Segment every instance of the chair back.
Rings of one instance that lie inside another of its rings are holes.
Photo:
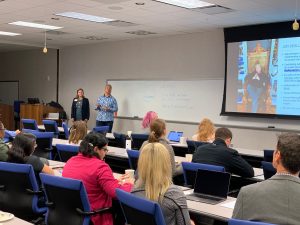
[[[196,176],[198,169],[207,170],[217,171],[221,172],[225,172],[225,168],[223,166],[219,166],[207,164],[198,163],[188,162],[182,162],[183,173],[184,177],[185,186],[189,186],[193,188],[194,188],[196,177]]]
[[[23,128],[27,129],[34,130],[38,131],[38,128],[36,120],[32,119],[21,119],[21,120],[23,127]]]
[[[149,136],[149,134],[133,134],[131,135],[132,141],[132,149],[139,150],[140,150],[141,147],[144,142],[148,140]]]
[[[264,149],[264,161],[268,162],[272,162],[273,160],[273,156],[274,150]]]
[[[243,220],[233,219],[229,219],[228,224],[229,225],[276,225],[274,224],[267,223],[261,222],[249,221]]]
[[[30,133],[36,136],[36,140],[37,146],[33,154],[39,157],[42,157],[48,159],[53,159],[52,150],[52,142],[54,135],[54,133],[52,132],[41,132],[33,130],[23,129],[22,131],[29,133]]]
[[[64,162],[68,161],[70,158],[77,155],[79,151],[79,145],[71,145],[61,144],[57,144],[56,147],[57,151],[61,161]]]
[[[158,203],[136,196],[130,193],[124,191],[120,189],[116,189],[116,194],[119,201],[120,201],[121,207],[127,223],[125,224],[136,225],[141,225],[139,224],[148,225],[166,225],[160,206]]]
[[[60,177],[44,174],[40,173],[40,177],[47,199],[46,206],[47,204],[46,223],[48,225],[54,225],[58,224],[71,225],[88,225],[90,221],[90,216],[84,215],[79,212],[88,212],[91,210],[86,190],[82,182],[78,180]]]
[[[276,170],[273,166],[271,162],[267,162],[263,161],[261,162],[264,174],[264,176],[265,180],[270,178],[271,177],[276,174]]]
[[[98,133],[102,133],[103,135],[107,135],[106,134],[109,130],[109,126],[97,126],[93,128],[93,131]]]
[[[64,132],[65,136],[65,140],[66,138],[68,141],[70,134],[69,129],[67,123],[65,122],[63,122],[62,125]]]
[[[137,168],[138,160],[140,152],[136,150],[131,150],[127,149],[126,152],[127,150],[129,164],[131,169],[132,169],[136,170]]]
[[[125,134],[114,132],[113,134],[115,138],[114,143],[115,141],[115,147],[125,148],[126,136]]]
[[[4,162],[0,162],[0,210],[5,211],[12,213],[16,216],[26,220],[31,220],[46,212],[46,208],[40,207],[38,205],[39,196],[43,196],[43,192],[39,190],[39,188],[34,171],[31,165],[27,164],[20,164]]]
[[[57,127],[57,122],[54,120],[45,120],[41,121],[43,122],[45,129],[46,132],[53,132],[56,138],[57,138],[59,134],[58,125]]]
[[[198,147],[202,145],[207,144],[206,142],[195,141],[191,140],[187,140],[188,152],[189,154],[193,154]]]

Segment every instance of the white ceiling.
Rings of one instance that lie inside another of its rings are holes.
[[[21,27],[7,24],[19,20],[30,22],[35,22],[64,27],[58,31],[62,31],[65,34],[48,34],[48,46],[55,48],[60,48],[68,46],[87,44],[119,40],[191,33],[201,32],[217,28],[245,25],[293,20],[296,9],[296,0],[206,0],[209,2],[233,9],[231,12],[210,15],[193,10],[186,9],[150,0],[8,0],[0,1],[0,31],[22,33],[22,35],[13,37],[0,36],[0,51],[4,51],[20,49],[25,49],[43,46],[44,38],[44,32],[39,29]],[[67,11],[71,11],[105,17],[118,20],[135,23],[135,26],[123,27],[118,27],[109,25],[55,16],[56,13],[61,13]],[[136,35],[125,32],[144,30],[157,34],[143,35]],[[94,36],[98,38],[107,38],[103,40],[88,40],[81,37]],[[144,3],[144,5],[136,5],[135,2]]]

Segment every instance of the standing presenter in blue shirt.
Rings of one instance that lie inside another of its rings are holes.
[[[98,114],[96,120],[96,126],[109,126],[109,131],[111,134],[113,125],[114,117],[114,113],[118,111],[118,107],[116,99],[111,95],[112,87],[110,84],[106,84],[104,92],[104,95],[100,96],[97,100],[97,106],[96,110],[98,110]]]

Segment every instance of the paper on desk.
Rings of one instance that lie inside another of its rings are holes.
[[[234,201],[227,202],[220,205],[220,206],[232,209],[234,209],[234,208],[236,201],[237,200],[232,200]]]

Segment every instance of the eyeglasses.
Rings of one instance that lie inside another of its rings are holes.
[[[106,152],[108,152],[109,151],[107,147],[103,147],[100,149],[102,149]]]

